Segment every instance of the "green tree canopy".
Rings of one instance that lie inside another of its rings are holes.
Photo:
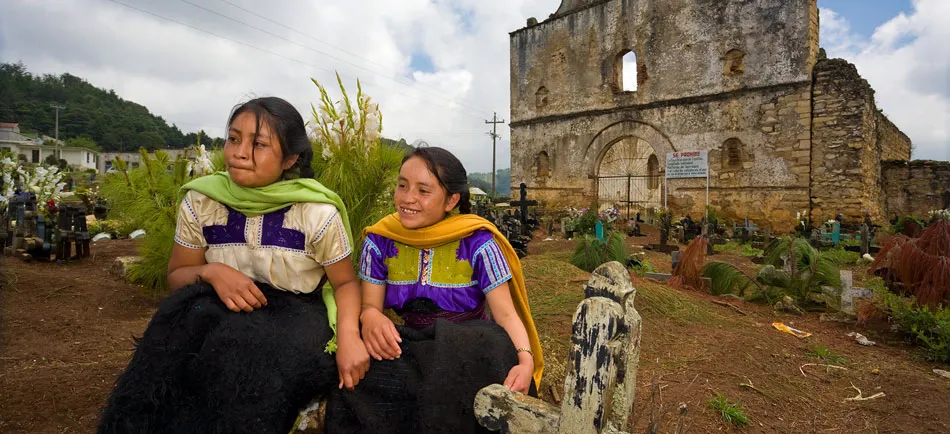
[[[49,106],[54,103],[66,106],[59,114],[59,137],[86,137],[105,151],[128,151],[144,147],[148,149],[167,148],[184,148],[195,144],[195,134],[185,135],[176,125],[170,125],[162,118],[153,114],[144,106],[121,98],[114,91],[97,88],[79,77],[66,73],[59,75],[32,75],[22,63],[0,63],[0,118],[0,122],[18,122],[22,131],[34,131],[50,136],[55,136],[56,110]],[[202,133],[204,140],[209,146],[213,139]]]
[[[84,148],[96,151],[102,151],[101,147],[94,141],[87,137],[77,137],[66,140],[66,146],[73,147],[77,147]]]

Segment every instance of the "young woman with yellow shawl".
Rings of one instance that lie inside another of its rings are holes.
[[[489,221],[471,214],[466,171],[457,158],[443,148],[429,147],[417,149],[403,160],[394,197],[396,213],[365,229],[359,271],[362,281],[363,307],[361,312],[362,336],[373,362],[366,381],[356,390],[376,384],[380,370],[394,369],[388,377],[402,376],[394,366],[407,357],[420,374],[418,397],[410,432],[478,432],[472,409],[475,392],[485,386],[497,382],[522,393],[535,393],[543,368],[541,349],[528,305],[519,259],[510,244]],[[420,347],[417,342],[408,342],[420,330],[428,334],[435,344]],[[404,320],[405,326],[396,326],[382,312],[391,307]],[[391,432],[401,431],[396,420],[388,419]],[[363,421],[361,433],[379,429]],[[426,429],[426,421],[431,425],[438,419],[438,428]],[[493,322],[487,321],[486,310],[490,311]],[[429,411],[426,406],[438,407],[438,411]],[[460,214],[451,212],[458,207]]]

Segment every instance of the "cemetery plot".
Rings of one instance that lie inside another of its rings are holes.
[[[890,331],[883,320],[867,325],[822,321],[820,313],[791,314],[775,312],[772,307],[685,290],[675,290],[633,274],[636,307],[642,317],[641,354],[636,377],[636,399],[630,432],[643,433],[653,424],[660,433],[673,433],[678,421],[688,420],[691,433],[715,432],[727,428],[707,403],[717,392],[742,405],[755,433],[844,431],[863,432],[950,432],[950,416],[944,409],[950,398],[950,381],[933,373],[933,368],[949,369],[914,358],[915,349]],[[127,364],[133,348],[132,336],[141,335],[157,303],[137,295],[142,290],[109,273],[115,257],[135,255],[134,240],[108,240],[94,243],[91,256],[68,264],[24,262],[6,256],[0,263],[0,344],[0,433],[94,432],[100,409],[117,375]],[[543,400],[560,409],[566,396],[564,387],[571,342],[573,314],[584,297],[584,286],[591,276],[567,263],[573,244],[537,230],[527,247],[529,255],[522,259],[532,306],[546,356],[546,373],[540,389]],[[664,274],[670,271],[670,255],[639,247],[660,241],[657,227],[643,223],[642,232],[647,236],[626,238],[631,250]],[[719,250],[714,258],[748,271],[760,268],[736,250]],[[778,321],[813,335],[803,340],[777,331],[770,324]],[[852,383],[867,397],[883,391],[887,396],[867,401],[845,401],[857,395]],[[870,347],[858,345],[848,332],[860,333],[877,344]],[[856,270],[852,279],[855,287],[863,286],[867,275]],[[851,291],[854,303],[859,305],[860,290]],[[680,402],[687,405],[685,420],[680,417]],[[825,368],[817,365],[837,365],[846,369]],[[683,248],[674,237],[667,243]]]

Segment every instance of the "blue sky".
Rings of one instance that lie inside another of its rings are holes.
[[[852,32],[869,39],[877,27],[893,18],[901,12],[909,15],[912,11],[912,5],[910,0],[818,0],[819,8],[832,9],[850,22]]]

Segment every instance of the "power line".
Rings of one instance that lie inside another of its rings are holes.
[[[262,28],[218,12],[197,4],[188,0],[179,0],[182,2],[207,12],[256,30],[279,39],[286,41],[311,51],[345,63],[354,67],[393,81],[402,85],[406,85],[406,83],[401,82],[392,78],[387,75],[369,69],[323,51],[316,49]],[[444,94],[439,95],[427,92],[430,95],[437,97],[448,97]],[[470,106],[469,107],[477,110],[477,108]],[[466,105],[460,102],[459,105]]]
[[[240,10],[290,31],[337,50],[341,52],[370,64],[383,68],[382,71],[386,72],[388,66],[379,63],[367,58],[360,56],[303,32],[283,24],[279,22],[233,3],[227,0],[217,0]],[[402,81],[385,74],[380,74],[367,68],[339,58],[323,52],[316,51],[327,56],[344,62],[358,68],[371,72],[406,86],[411,82]],[[416,85],[423,86],[438,91],[438,89],[423,82],[414,81]],[[487,111],[487,109],[476,105],[466,104],[471,108],[481,111]],[[203,7],[195,5],[187,1],[183,1],[210,12],[220,15]],[[441,96],[448,96],[443,93],[439,92]],[[272,33],[265,31],[266,33],[274,35]],[[229,17],[224,17],[230,19],[234,20]]]
[[[181,22],[152,12],[123,3],[117,0],[108,0],[114,3],[164,20],[172,22],[191,29],[227,40],[252,49],[286,59],[299,64],[330,73],[336,73],[334,71],[309,63],[269,50],[216,33],[187,24]],[[376,85],[380,87],[420,101],[455,109],[449,105],[442,103],[422,100],[418,95],[413,95]],[[474,117],[481,119],[481,117],[465,111],[458,110],[458,113]]]

